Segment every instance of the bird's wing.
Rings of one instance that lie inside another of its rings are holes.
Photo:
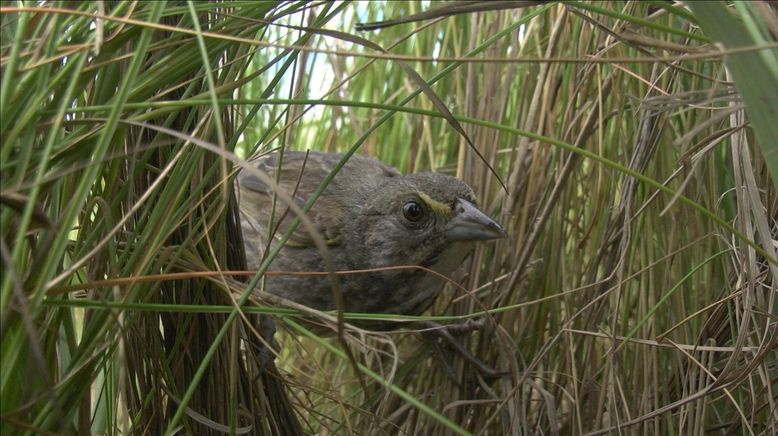
[[[307,217],[329,245],[337,245],[340,241],[341,228],[348,212],[359,189],[386,177],[394,177],[400,175],[392,168],[377,161],[355,156],[343,168],[325,190],[308,213]],[[276,178],[278,167],[278,153],[273,153],[253,160],[252,164],[259,170],[278,182],[279,188],[292,198],[298,206],[302,207],[343,156],[338,154],[312,153],[306,158],[305,152],[285,152],[283,159],[280,178]],[[237,180],[240,198],[241,215],[247,215],[263,227],[265,238],[267,234],[267,226],[272,209],[273,189],[254,174],[248,171],[241,171]],[[279,237],[285,233],[296,215],[278,198],[273,221],[278,227],[274,236]],[[313,247],[313,241],[307,229],[300,225],[287,241],[287,247]]]

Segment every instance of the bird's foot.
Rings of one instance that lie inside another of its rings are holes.
[[[276,330],[275,321],[268,315],[260,315],[258,325],[258,333],[262,336],[262,340],[252,337],[247,341],[249,352],[254,355],[259,367],[259,373],[261,374],[273,364],[276,356],[280,350],[280,345],[274,337]]]
[[[451,360],[446,357],[440,343],[434,339],[440,338],[477,369],[485,379],[496,379],[508,373],[498,371],[478,358],[457,339],[453,335],[461,335],[481,328],[484,324],[484,319],[470,319],[464,322],[455,324],[443,325],[430,321],[422,321],[421,324],[424,329],[423,334],[433,346],[441,361],[447,374],[454,381],[458,383],[454,369],[450,362]]]

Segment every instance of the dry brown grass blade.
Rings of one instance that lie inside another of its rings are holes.
[[[418,72],[405,62],[401,60],[395,61],[418,88],[428,97],[435,108],[452,128],[464,139],[470,148],[488,169],[505,191],[508,190],[501,177],[479,150],[472,141],[466,131],[426,80],[424,80]],[[372,49],[385,54],[389,54],[389,52],[379,45],[362,37],[344,32],[333,30],[300,26],[286,25],[284,27],[332,37],[345,41]]]

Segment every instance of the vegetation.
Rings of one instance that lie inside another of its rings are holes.
[[[778,254],[778,12],[769,2],[560,2],[529,6],[480,3],[234,1],[230,2],[2,2],[0,60],[2,278],[0,292],[0,431],[4,434],[248,434],[702,434],[771,434],[778,427]],[[451,325],[449,341],[413,323],[397,332],[366,332],[340,323],[334,314],[311,313],[253,292],[267,266],[247,273],[231,192],[235,172],[249,155],[282,148],[357,152],[374,156],[406,172],[432,170],[455,174],[474,186],[483,207],[508,229],[510,238],[480,246],[425,319]],[[272,366],[258,334],[270,314],[276,322],[281,350]],[[397,19],[401,22],[361,31],[355,24]]]

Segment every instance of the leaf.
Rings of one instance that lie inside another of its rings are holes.
[[[778,188],[778,113],[778,51],[772,49],[753,51],[739,52],[725,56],[725,63],[743,99],[763,156],[766,162],[775,188]],[[758,46],[765,41],[759,41],[755,32],[750,32],[743,23],[730,13],[724,2],[689,2],[688,5],[697,18],[700,26],[705,33],[728,49]],[[765,7],[765,11],[773,11]]]

